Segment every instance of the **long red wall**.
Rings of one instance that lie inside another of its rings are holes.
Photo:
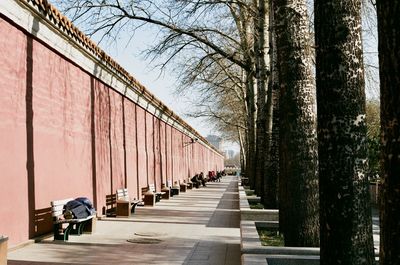
[[[159,191],[168,178],[174,181],[185,179],[201,171],[221,170],[223,166],[223,157],[204,145],[197,143],[191,143],[191,138],[137,105],[76,65],[2,16],[0,20],[0,159],[0,221],[0,233],[9,236],[9,243],[11,247],[37,236],[51,232],[50,201],[72,197],[84,196],[92,199],[98,212],[102,214],[105,203],[106,195],[113,193],[119,188],[127,186],[132,197],[141,198],[141,188],[153,182]]]

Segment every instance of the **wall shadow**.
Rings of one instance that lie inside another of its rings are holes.
[[[26,110],[26,127],[27,159],[26,166],[27,172],[28,198],[28,207],[29,215],[28,213],[29,223],[29,238],[32,238],[36,236],[35,229],[35,186],[34,151],[34,135],[33,120],[34,116],[33,105],[33,39],[34,38],[27,36],[27,46],[26,69],[26,94],[25,98]],[[35,18],[34,23],[39,24]]]
[[[95,209],[99,208],[98,207],[97,202],[97,181],[96,168],[97,170],[96,163],[96,138],[95,117],[95,82],[94,77],[90,77],[91,93],[91,144],[92,166],[92,180],[93,200]]]

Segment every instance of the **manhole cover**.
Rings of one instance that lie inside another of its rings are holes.
[[[148,232],[138,232],[133,234],[137,236],[148,237],[158,237],[167,235],[162,233]]]
[[[163,241],[159,239],[149,238],[136,238],[132,239],[128,239],[127,242],[131,243],[142,244],[157,244],[162,242]]]

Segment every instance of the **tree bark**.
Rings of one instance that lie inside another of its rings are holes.
[[[399,124],[400,118],[400,18],[400,5],[399,1],[382,0],[377,2],[378,26],[379,41],[378,46],[379,53],[381,108],[381,170],[382,186],[380,192],[381,199],[380,228],[380,264],[384,265],[395,264],[400,264],[400,155],[400,128]]]
[[[262,197],[265,172],[265,165],[267,158],[266,141],[267,143],[267,133],[266,129],[267,121],[267,107],[266,105],[267,83],[269,72],[268,58],[267,56],[269,45],[268,35],[264,33],[268,27],[266,16],[266,4],[265,0],[260,0],[254,5],[258,5],[258,12],[254,21],[256,34],[255,35],[255,58],[256,66],[257,88],[257,114],[256,137],[256,164],[255,193]]]
[[[315,87],[312,76],[312,65],[310,45],[309,22],[305,0],[274,0],[276,38],[280,87],[280,180],[279,194],[280,202],[280,228],[283,233],[286,246],[319,246],[319,219],[318,212],[319,208],[318,183],[318,168],[315,99]]]
[[[272,92],[273,109],[271,114],[272,116],[272,128],[271,135],[269,139],[270,142],[268,150],[269,153],[265,171],[266,173],[265,181],[264,186],[264,191],[263,204],[266,209],[278,209],[278,198],[279,164],[279,92],[278,88],[274,87],[271,88]]]
[[[278,209],[278,189],[279,167],[279,103],[279,90],[272,88],[268,88],[273,90],[271,95],[273,103],[273,110],[271,114],[272,118],[272,128],[271,135],[268,140],[269,142],[268,152],[269,152],[265,170],[266,173],[264,187],[264,196],[262,197],[263,201],[264,208],[269,209]]]
[[[256,130],[255,125],[255,116],[256,112],[255,105],[254,80],[254,72],[246,72],[247,76],[246,77],[246,99],[248,108],[247,130],[247,142],[248,146],[246,166],[246,176],[249,180],[249,184],[252,189],[254,189],[255,181],[255,153],[256,151],[255,146],[256,142],[255,137],[256,136],[255,131]]]
[[[240,159],[241,173],[245,168],[246,155],[245,150],[245,144],[243,139],[242,134],[239,128],[237,128],[238,135],[238,139],[240,148]]]
[[[264,182],[263,193],[261,198],[265,209],[278,209],[278,202],[277,198],[278,190],[279,158],[279,115],[278,111],[279,101],[279,85],[277,67],[277,52],[275,38],[273,3],[271,0],[268,7],[269,11],[269,52],[270,74],[268,79],[267,104],[266,106],[267,112],[266,120],[267,118],[266,130],[267,134],[266,143],[266,157]]]
[[[371,208],[369,196],[369,188],[367,176],[367,155],[365,113],[364,71],[363,66],[361,32],[361,0],[315,0],[316,57],[316,69],[318,116],[319,161],[320,187],[320,209],[321,264],[374,264],[371,217]]]

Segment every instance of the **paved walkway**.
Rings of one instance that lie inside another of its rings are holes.
[[[108,218],[97,221],[96,233],[91,235],[71,236],[69,242],[55,242],[51,238],[8,253],[8,265],[85,264],[157,264],[232,265],[240,264],[240,224],[239,201],[237,182],[237,177],[225,176],[220,183],[207,183],[207,187],[192,190],[173,197],[169,200],[163,200],[154,207],[139,207],[134,215],[129,218]]]

